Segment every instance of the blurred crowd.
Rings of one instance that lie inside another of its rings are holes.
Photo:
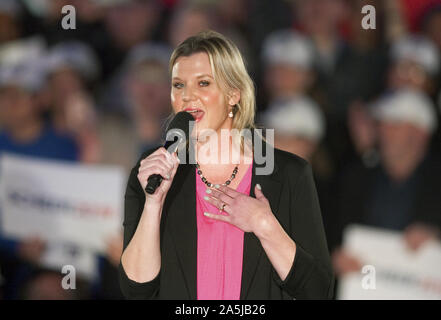
[[[257,89],[257,125],[275,129],[275,146],[306,158],[313,167],[329,248],[337,276],[360,269],[362,263],[342,249],[342,236],[346,225],[357,223],[400,231],[410,249],[417,250],[428,240],[441,238],[441,131],[438,124],[441,112],[441,0],[38,0],[0,0],[0,152],[11,152],[31,156],[80,162],[119,165],[129,171],[145,148],[160,144],[166,119],[170,112],[168,60],[173,49],[186,38],[204,29],[214,29],[232,39],[242,52]],[[38,268],[37,263],[45,249],[45,243],[38,238],[19,241],[3,238],[0,242],[0,295],[5,299],[116,299],[121,298],[116,270],[122,248],[122,237],[117,235],[109,243],[107,253],[99,257],[100,275],[95,281],[86,281],[74,292],[60,289],[61,273]],[[64,5],[73,5],[76,13],[76,29],[62,29]],[[375,7],[375,29],[364,29],[361,23],[365,4]]]

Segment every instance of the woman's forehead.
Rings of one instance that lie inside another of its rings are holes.
[[[198,77],[204,75],[213,76],[210,61],[207,53],[203,52],[199,52],[193,54],[189,56],[182,56],[177,59],[172,69],[172,77],[177,77],[181,78],[184,77]]]

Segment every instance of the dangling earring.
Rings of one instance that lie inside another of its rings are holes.
[[[236,108],[237,110],[237,105],[233,105],[235,106],[232,106],[232,108],[228,114],[228,117],[233,118],[234,116],[233,109]]]

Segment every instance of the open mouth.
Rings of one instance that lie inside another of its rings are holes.
[[[205,112],[200,109],[187,108],[183,110],[191,114],[196,122],[200,121],[203,117]]]

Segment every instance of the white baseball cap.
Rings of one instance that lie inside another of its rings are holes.
[[[22,88],[30,92],[35,92],[41,89],[44,84],[46,79],[44,69],[41,68],[41,64],[34,60],[35,61],[29,62],[24,62],[0,67],[0,87],[13,86],[17,87]]]
[[[306,37],[297,32],[290,30],[282,30],[271,33],[264,42],[263,47],[263,59],[266,64],[285,64],[297,67],[308,69],[312,68],[314,57],[314,48],[310,40]]]
[[[270,129],[274,129],[276,134],[299,136],[313,140],[318,141],[323,137],[325,129],[325,120],[322,112],[319,107],[314,101],[307,97],[301,96],[303,97],[295,97],[287,100],[276,102],[270,105],[268,109],[263,115],[263,121],[266,127]]]
[[[424,68],[427,73],[432,74],[436,74],[439,69],[439,55],[436,47],[430,40],[425,37],[417,35],[407,35],[400,38],[392,44],[391,51],[391,56],[394,61],[409,60],[416,63],[420,65]]]
[[[426,95],[418,91],[407,89],[402,89],[384,96],[372,106],[372,113],[375,118],[381,121],[396,122],[403,122],[410,123],[431,133],[437,128],[437,117],[433,103]]]
[[[3,66],[19,64],[23,62],[32,60],[36,60],[47,54],[46,45],[45,41],[42,37],[38,36],[33,36],[35,37],[26,38],[8,42],[5,44],[0,46],[0,66]]]
[[[36,37],[24,39],[11,42],[0,47],[0,86],[2,87],[11,85],[19,87],[33,92],[38,90],[44,85],[46,77],[44,58],[46,51],[46,47],[42,38]]]
[[[76,71],[87,80],[93,80],[99,75],[100,69],[97,58],[92,48],[80,41],[65,41],[67,42],[62,42],[52,47],[46,59],[46,67],[48,74],[64,67],[69,67]]]

